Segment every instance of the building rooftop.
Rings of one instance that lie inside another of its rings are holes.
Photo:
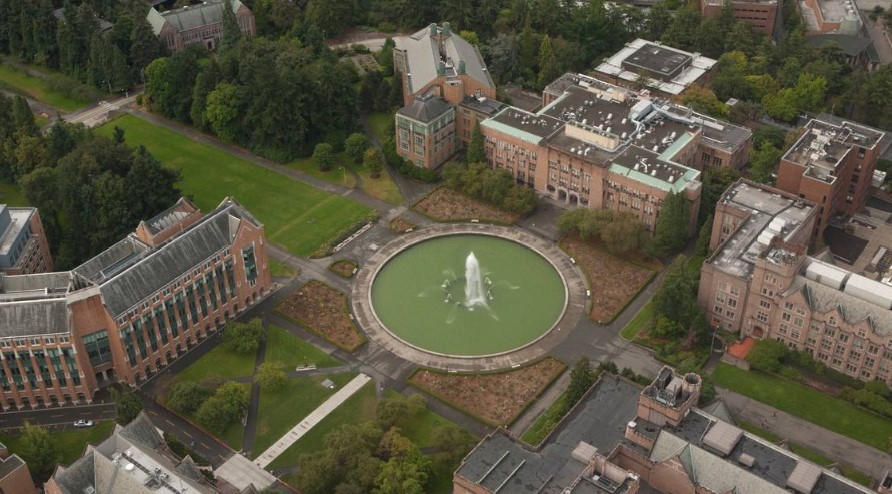
[[[729,152],[733,152],[748,142],[752,135],[752,131],[745,127],[736,125],[732,123],[718,120],[712,117],[696,113],[691,117],[702,127],[702,140],[714,147],[723,149]]]
[[[453,111],[453,107],[447,102],[432,93],[428,93],[423,95],[417,95],[409,105],[400,108],[397,112],[399,115],[407,117],[422,123],[427,123],[431,122],[442,115],[450,111]]]
[[[464,73],[489,88],[495,88],[494,83],[477,48],[452,32],[448,22],[441,26],[431,25],[409,36],[396,38],[396,49],[406,52],[409,93],[415,93],[440,76],[454,78]]]
[[[36,212],[36,208],[28,208],[10,207],[0,203],[0,257],[9,255],[12,248],[22,232],[29,223],[31,216]],[[12,267],[12,265],[8,266],[0,265],[0,267]]]
[[[166,22],[179,32],[187,31],[193,29],[203,27],[208,25],[222,22],[225,4],[223,0],[206,0],[199,4],[191,5],[159,13],[154,7],[150,9],[147,18],[153,29],[155,36],[159,35]],[[242,5],[241,0],[231,0],[232,11],[236,13]]]
[[[646,85],[667,94],[677,95],[709,71],[717,62],[698,53],[691,53],[639,38],[628,44],[615,54],[596,67],[597,72],[631,82],[636,81],[641,76],[646,77]]]
[[[482,96],[478,97],[466,97],[460,104],[460,106],[469,108],[488,117],[491,117],[495,115],[504,108],[508,106],[506,104],[493,99]]]
[[[803,134],[786,153],[783,158],[806,168],[805,176],[831,183],[835,182],[837,170],[845,156],[855,147],[860,147],[873,149],[877,144],[888,145],[884,132],[852,122],[836,118],[823,113],[819,118],[811,120],[806,126]]]
[[[488,127],[524,140],[529,142],[538,144],[544,138],[560,130],[565,123],[550,116],[530,112],[509,106],[505,108],[491,118],[481,122],[484,127]]]
[[[69,333],[67,304],[65,298],[43,298],[35,300],[21,300],[5,302],[0,302],[0,338],[13,337],[24,337],[32,335],[43,335]]]
[[[820,48],[830,43],[836,43],[847,56],[854,57],[858,55],[873,45],[870,38],[854,35],[835,33],[829,33],[827,34],[817,34],[804,37],[804,41],[815,48]]]
[[[814,205],[783,192],[766,186],[761,186],[741,179],[723,194],[719,202],[736,208],[746,213],[747,217],[740,224],[736,231],[721,244],[707,262],[722,271],[740,278],[748,278],[752,273],[756,260],[767,252],[772,239],[779,237],[785,240],[793,236],[815,210]]]
[[[53,272],[48,273],[8,276],[0,274],[0,302],[17,301],[64,297],[71,285],[71,272]]]

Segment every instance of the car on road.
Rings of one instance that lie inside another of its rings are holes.
[[[92,422],[94,421],[81,419],[74,422],[74,427],[79,427],[83,428],[87,427],[91,427],[95,424]]]

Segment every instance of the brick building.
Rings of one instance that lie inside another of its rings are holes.
[[[655,96],[666,98],[676,98],[682,95],[687,88],[693,85],[704,85],[710,80],[716,61],[696,53],[691,53],[661,44],[639,38],[629,43],[595,68],[594,76],[609,83],[629,88],[651,91]]]
[[[39,214],[36,208],[13,208],[6,205],[0,204],[0,273],[11,275],[31,274],[52,271],[53,267],[52,259],[46,237]]]
[[[225,199],[218,208],[203,217],[189,201],[183,200],[154,218],[141,223],[136,231],[71,271],[17,276],[0,276],[0,385],[4,410],[91,402],[98,387],[109,382],[123,382],[133,385],[155,373],[270,291],[270,280],[263,226],[233,199]]]
[[[4,445],[0,443],[0,491],[4,494],[36,494],[38,493],[27,465],[18,455],[14,454],[10,455],[8,448]]]
[[[223,35],[223,16],[226,5],[225,0],[208,0],[196,5],[189,5],[179,8],[159,13],[154,7],[150,9],[147,18],[155,34],[164,44],[170,52],[177,52],[192,44],[202,44],[209,50],[213,50]],[[254,16],[250,9],[239,0],[231,0],[230,5],[236,17],[240,30],[247,36],[253,36],[256,32]]]
[[[756,31],[772,36],[774,33],[777,20],[778,4],[777,0],[699,0],[699,8],[702,19],[711,19],[719,16],[727,5],[730,9],[735,19],[748,24]]]
[[[792,492],[811,494],[872,494],[871,490],[820,466],[780,446],[737,428],[721,401],[707,410],[696,408],[702,379],[696,374],[681,375],[665,366],[650,386],[644,388],[622,378],[605,373],[539,446],[528,446],[503,429],[487,435],[464,459],[453,475],[453,493],[458,494],[634,494],[638,492],[677,494],[785,494]]]
[[[487,161],[492,167],[507,169],[516,179],[543,194],[573,206],[631,211],[653,230],[663,200],[670,191],[683,194],[692,204],[692,229],[698,212],[701,189],[698,166],[736,166],[747,159],[752,138],[749,130],[709,118],[663,100],[646,98],[632,91],[579,74],[566,74],[549,86],[543,94],[544,108],[535,114],[509,106],[482,123]]]
[[[463,146],[469,142],[475,125],[480,121],[491,116],[504,106],[495,100],[496,87],[477,48],[452,32],[448,22],[440,26],[433,24],[405,38],[398,38],[394,52],[394,67],[402,76],[404,105],[395,115],[395,140],[397,152],[418,167],[436,168],[443,164]]]
[[[814,238],[820,238],[833,216],[838,214],[849,215],[859,210],[865,203],[877,161],[892,141],[886,132],[822,113],[818,118],[809,121],[802,135],[781,159],[778,169],[777,188],[818,204],[818,212],[814,227]]]
[[[702,266],[698,302],[713,325],[746,337],[777,339],[793,349],[807,353],[821,363],[855,378],[865,380],[879,379],[892,384],[892,285],[838,267],[825,255],[816,257],[806,255],[814,225],[820,216],[818,205],[779,190],[741,180],[725,192],[716,208],[710,245],[712,254]]]

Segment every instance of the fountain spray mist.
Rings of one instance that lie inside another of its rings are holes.
[[[487,306],[487,302],[486,291],[483,279],[481,275],[479,263],[472,251],[466,258],[465,273],[466,282],[465,291],[465,304],[468,308],[472,308],[477,305]]]

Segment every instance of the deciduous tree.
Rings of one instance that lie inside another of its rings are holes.
[[[46,429],[38,425],[32,425],[26,420],[17,452],[26,463],[36,479],[45,479],[49,477],[55,467],[61,460],[61,456],[57,448],[57,441],[52,438]]]

